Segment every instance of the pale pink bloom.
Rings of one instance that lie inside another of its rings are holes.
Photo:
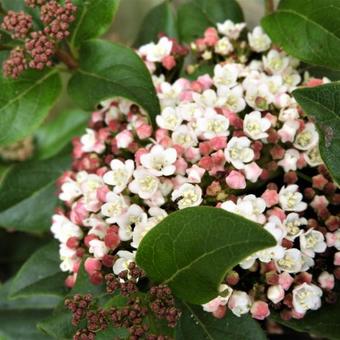
[[[186,174],[187,172],[189,182],[194,183],[200,183],[203,176],[206,170],[196,165],[193,165],[192,167],[186,170]]]
[[[213,80],[211,78],[208,74],[204,74],[206,75],[199,76],[197,79],[197,80],[202,87],[203,90],[209,89],[212,85],[213,84]]]
[[[243,170],[245,173],[246,179],[253,183],[255,183],[258,179],[262,173],[263,169],[258,166],[256,162],[253,162],[245,165]]]
[[[275,305],[276,304],[283,300],[285,296],[285,293],[283,287],[280,285],[272,285],[274,286],[270,286],[267,291],[267,295],[268,299],[272,301]]]
[[[253,318],[259,320],[263,320],[267,317],[268,317],[270,313],[269,308],[267,303],[263,301],[255,301],[252,306],[250,310],[251,314]]]
[[[143,139],[149,138],[150,137],[152,133],[152,129],[151,125],[144,123],[143,123],[136,128],[136,132],[138,136],[138,138]]]
[[[279,200],[278,201],[279,196],[276,190],[274,190],[266,189],[264,193],[262,194],[261,198],[263,198],[265,200],[267,208],[271,207],[277,204],[278,204]]]
[[[313,200],[310,204],[311,207],[316,211],[322,210],[323,209],[327,207],[329,203],[328,199],[323,195],[315,195],[314,199]]]
[[[186,162],[184,158],[180,157],[181,158],[178,158],[174,164],[176,168],[176,174],[180,174],[180,175],[184,176],[188,167],[188,163]]]
[[[334,275],[329,273],[325,271],[321,273],[318,278],[318,281],[321,287],[321,288],[325,289],[329,289],[329,290],[333,289],[335,284],[335,280]]]
[[[245,178],[242,174],[242,173],[238,171],[232,170],[228,176],[226,178],[226,182],[229,187],[233,189],[243,189],[246,187],[246,183]]]
[[[101,262],[99,259],[90,257],[85,260],[84,265],[85,271],[90,275],[91,275],[95,272],[100,270],[102,266]]]
[[[340,252],[336,252],[334,255],[334,262],[333,262],[335,266],[340,266]]]
[[[129,145],[133,140],[133,136],[131,132],[132,131],[124,130],[123,131],[117,134],[115,138],[117,143],[117,147],[120,148],[127,148]]]
[[[281,287],[285,290],[288,290],[294,281],[294,278],[287,272],[281,272],[283,273],[279,274],[279,278],[278,282]]]

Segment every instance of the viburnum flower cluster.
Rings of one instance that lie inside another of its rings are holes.
[[[74,141],[72,170],[65,173],[59,181],[60,190],[59,197],[64,204],[53,217],[52,233],[60,242],[61,270],[70,273],[65,283],[70,287],[74,285],[82,257],[87,256],[84,265],[91,281],[96,284],[101,282],[107,272],[119,277],[121,272],[128,273],[139,245],[144,236],[169,214],[179,209],[204,205],[208,205],[234,213],[261,224],[278,242],[274,247],[257,252],[245,259],[226,276],[218,297],[201,307],[220,318],[229,310],[237,316],[250,313],[254,319],[264,320],[272,309],[278,310],[284,319],[301,318],[310,310],[316,310],[324,303],[333,303],[336,297],[333,291],[336,279],[340,279],[340,237],[338,208],[340,195],[321,159],[318,148],[319,136],[314,123],[305,115],[292,96],[292,91],[300,86],[313,86],[327,83],[328,79],[315,79],[301,73],[298,61],[271,44],[269,37],[258,26],[248,33],[244,23],[236,24],[228,20],[204,31],[204,36],[193,42],[190,47],[198,62],[187,66],[187,71],[193,74],[204,63],[213,64],[212,75],[204,74],[193,80],[172,77],[178,61],[188,50],[164,35],[157,42],[144,45],[137,51],[150,71],[161,106],[161,112],[156,118],[156,126],[152,127],[143,109],[130,101],[119,98],[105,100],[93,115],[85,134]]]

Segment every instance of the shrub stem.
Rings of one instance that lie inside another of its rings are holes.
[[[274,12],[274,0],[264,0],[265,4],[265,14],[268,15]]]

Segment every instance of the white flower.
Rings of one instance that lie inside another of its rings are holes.
[[[263,63],[265,70],[272,74],[280,74],[288,67],[289,63],[289,59],[286,55],[286,54],[282,52],[278,52],[277,50],[270,50],[266,56],[263,56]]]
[[[288,187],[282,187],[279,193],[279,202],[282,209],[286,211],[293,211],[300,212],[306,209],[308,205],[304,202],[302,202],[303,196],[299,191],[298,193],[298,185],[294,184],[290,185],[286,186]]]
[[[297,109],[293,107],[291,107],[281,110],[280,111],[279,116],[279,120],[283,122],[290,121],[294,121],[299,118],[299,113]]]
[[[207,109],[204,117],[198,119],[197,124],[197,130],[199,134],[201,134],[204,139],[211,139],[218,136],[229,136],[229,120],[221,114],[217,114],[213,109]]]
[[[180,99],[180,96],[183,91],[183,83],[179,81],[174,82],[176,83],[171,84],[167,82],[163,82],[160,86],[161,93],[158,93],[158,97],[160,100],[162,108],[168,107],[172,107],[179,103]]]
[[[86,134],[83,135],[80,139],[80,141],[82,145],[82,151],[85,152],[91,152],[102,153],[105,149],[105,144],[98,141],[97,139],[96,132],[92,129],[87,128],[86,130]]]
[[[191,103],[181,102],[176,108],[176,112],[178,113],[180,117],[190,122],[191,121],[203,116],[205,111],[199,104],[190,102]]]
[[[79,259],[76,254],[76,250],[74,249],[69,248],[66,244],[62,243],[59,246],[59,251],[60,261],[61,259],[60,267],[61,271],[66,272],[73,272],[74,270],[75,265],[78,263]]]
[[[251,162],[254,158],[254,151],[250,148],[251,142],[247,137],[232,137],[228,143],[226,148],[224,152],[226,160],[231,163],[237,169],[243,169],[245,164]]]
[[[217,23],[217,26],[218,32],[226,36],[231,39],[236,40],[238,39],[241,32],[246,26],[246,24],[244,23],[234,23],[230,20],[227,20],[222,23]]]
[[[214,47],[215,53],[226,56],[234,50],[233,46],[230,41],[227,37],[222,37],[224,38],[219,39]]]
[[[171,197],[172,201],[176,201],[177,199],[181,198],[178,202],[178,207],[179,209],[183,209],[189,207],[197,206],[201,204],[202,200],[202,190],[199,185],[194,185],[187,183],[183,183],[178,189],[174,190]]]
[[[61,188],[61,192],[59,195],[59,199],[60,199],[67,202],[72,201],[81,195],[82,193],[79,183],[76,182],[71,179],[67,179],[62,185]]]
[[[159,179],[155,176],[149,171],[145,169],[141,168],[137,168],[134,172],[133,177],[134,175],[134,179],[129,185],[129,190],[133,193],[138,194],[140,198],[145,199],[149,199],[157,192],[159,185]]]
[[[300,248],[302,252],[306,255],[310,257],[314,257],[316,252],[317,253],[322,253],[326,250],[327,246],[322,233],[318,231],[311,229],[308,230],[308,231],[300,235],[299,239],[300,241]]]
[[[219,295],[214,299],[205,304],[202,305],[204,311],[209,312],[215,312],[218,308],[219,306],[227,304],[230,297],[233,291],[233,289],[227,285],[222,283],[219,287],[219,291],[220,295]]]
[[[267,295],[268,299],[272,301],[275,305],[276,304],[283,300],[285,295],[284,289],[280,286],[282,285],[272,285],[274,286],[270,286],[267,291]]]
[[[203,108],[212,108],[219,107],[223,105],[225,101],[225,99],[217,96],[217,94],[214,90],[210,89],[207,89],[201,94],[194,92],[192,96],[193,96],[193,100]]]
[[[304,158],[309,166],[314,167],[323,164],[319,150],[319,149],[318,145],[309,150],[303,154],[304,156]]]
[[[105,219],[107,223],[116,223],[119,217],[125,212],[128,207],[126,202],[123,196],[119,194],[117,194],[113,192],[109,192],[106,196],[106,203],[103,204],[101,208],[101,213],[105,216],[110,218]]]
[[[236,86],[231,89],[230,88],[226,86],[222,86],[218,87],[218,95],[225,100],[224,106],[229,110],[236,113],[243,111],[246,105],[246,103],[244,99],[243,98],[243,89],[241,85],[237,85],[239,86]]]
[[[285,172],[289,172],[291,170],[295,171],[297,168],[297,163],[300,157],[300,153],[295,149],[289,149],[285,151],[284,158],[278,162],[278,165],[282,167],[283,168]]]
[[[312,267],[315,265],[314,259],[313,258],[306,255],[302,253],[302,264],[301,271],[303,272],[307,271]]]
[[[294,140],[295,135],[299,127],[299,122],[295,120],[288,120],[283,124],[282,128],[278,130],[278,134],[280,137],[283,143],[289,142],[293,142]]]
[[[152,62],[161,62],[163,58],[169,55],[170,55],[172,49],[173,43],[173,42],[166,37],[162,37],[158,42],[157,44],[153,43],[150,43],[141,47],[140,47],[139,51],[141,54],[146,56],[146,60]]]
[[[239,317],[243,314],[245,314],[249,312],[251,306],[251,302],[250,298],[246,292],[234,290],[228,302],[228,306],[229,308],[233,313],[234,314]]]
[[[52,216],[53,223],[51,227],[51,230],[54,235],[54,238],[58,239],[61,243],[66,243],[69,238],[71,237],[75,237],[81,239],[83,235],[81,228],[77,225],[71,222],[68,218],[63,215],[57,214],[56,214]]]
[[[290,273],[297,273],[301,271],[302,271],[303,260],[301,252],[297,249],[296,248],[292,248],[284,251],[284,256],[276,262],[279,269],[280,270]]]
[[[250,113],[245,115],[243,122],[243,129],[246,135],[251,138],[255,140],[262,139],[268,137],[268,133],[265,132],[270,128],[271,124],[271,122],[266,118],[262,118],[261,113],[258,111],[254,111]]]
[[[80,183],[81,190],[83,194],[83,199],[85,207],[88,211],[97,212],[100,206],[100,202],[98,201],[97,194],[97,190],[104,185],[102,177],[82,171],[78,173],[76,179],[78,183]]]
[[[323,295],[322,291],[317,285],[304,283],[297,286],[293,289],[293,306],[296,312],[303,314],[308,310],[318,310],[321,306],[321,296]]]
[[[315,126],[315,124],[310,122],[306,124],[303,130],[297,134],[294,143],[294,145],[297,149],[302,150],[306,150],[310,149],[316,145],[318,144],[319,136]]]
[[[167,130],[175,130],[182,123],[182,119],[180,115],[174,108],[170,107],[166,107],[162,112],[161,115],[156,116],[156,121],[159,127],[160,127]]]
[[[124,271],[128,271],[129,264],[135,260],[135,252],[131,252],[122,250],[117,252],[118,257],[119,257],[115,262],[113,266],[113,270],[114,274],[119,275],[119,273],[123,272]]]
[[[246,218],[260,223],[264,223],[265,219],[263,213],[266,207],[265,201],[261,198],[257,198],[256,196],[251,194],[246,196],[242,198],[238,198],[236,205],[233,201],[229,200],[221,204],[221,208],[227,211],[237,214]]]
[[[186,125],[182,125],[175,129],[172,135],[172,139],[173,143],[181,146],[185,148],[188,148],[196,146],[198,142],[196,135],[192,129],[188,126]]]
[[[300,229],[301,224],[302,225],[307,225],[307,219],[299,216],[297,213],[289,213],[283,223],[286,229],[287,233],[286,238],[289,240],[294,241],[296,237],[300,236],[302,234],[303,230],[304,229]]]
[[[103,181],[107,184],[114,186],[113,191],[118,194],[122,192],[126,187],[133,173],[134,169],[134,162],[131,160],[126,160],[124,163],[117,159],[111,160],[110,166],[112,170],[105,173],[103,177]]]
[[[133,234],[132,230],[134,226],[136,227],[137,225],[145,223],[147,220],[147,215],[141,207],[136,204],[132,204],[124,214],[117,218],[117,223],[119,227],[119,231],[118,232],[119,236],[122,241],[127,241],[131,239]]]
[[[271,44],[271,41],[269,37],[263,31],[261,27],[257,26],[258,27],[255,27],[252,33],[248,33],[248,38],[249,44],[252,50],[256,52],[263,52],[269,49]]]
[[[157,176],[169,176],[175,173],[176,168],[174,164],[176,160],[177,156],[176,148],[169,148],[165,149],[160,145],[156,145],[152,147],[149,153],[143,154],[140,159],[141,163],[145,168],[149,170],[152,175]]]
[[[227,64],[223,65],[217,64],[214,68],[214,74],[213,81],[215,86],[217,87],[222,86],[226,86],[230,88],[236,85],[238,76],[239,76],[240,68],[238,64]]]
[[[98,240],[99,239],[94,239],[89,242],[90,247],[89,248],[89,252],[93,254],[95,258],[99,258],[100,259],[104,257],[109,251],[110,249],[105,245],[104,241]]]
[[[265,82],[260,82],[262,83],[252,84],[247,87],[246,92],[245,98],[248,105],[254,109],[257,110],[263,111],[268,109],[269,105],[270,104],[274,101],[274,97],[270,90],[268,86]]]

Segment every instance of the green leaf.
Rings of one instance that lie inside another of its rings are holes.
[[[185,301],[196,304],[205,303],[217,296],[219,285],[228,271],[249,255],[259,250],[275,245],[275,239],[259,225],[242,217],[214,207],[196,207],[194,208],[187,208],[173,213],[163,220],[144,237],[138,249],[136,259],[139,266],[143,268],[151,279],[158,283],[162,282],[169,285],[176,296]]]
[[[5,78],[0,74],[0,86],[1,90],[0,97],[0,124],[1,128],[0,141],[0,145],[7,145],[15,142],[33,133],[41,124],[46,117],[50,109],[59,95],[61,90],[61,81],[59,76],[55,70],[48,70],[44,72],[34,71],[27,71],[17,80]]]
[[[324,66],[340,70],[340,32],[338,28],[340,24],[340,4],[338,0],[311,0],[307,1],[286,0],[282,0],[277,11],[262,20],[262,25],[273,41],[274,43],[278,44],[291,55],[311,64]]]
[[[38,147],[37,158],[42,159],[50,158],[59,152],[71,141],[73,137],[77,136],[84,132],[90,116],[88,113],[81,110],[74,109],[65,111],[60,114],[52,121],[38,129],[36,133],[36,138]]]
[[[176,327],[175,336],[176,340],[184,340],[189,339],[202,340],[211,339],[209,340],[232,339],[242,339],[265,340],[266,336],[258,323],[248,315],[244,315],[240,317],[235,316],[232,312],[228,312],[225,318],[219,319],[213,317],[210,313],[204,312],[201,306],[197,306],[180,303],[182,315]]]
[[[0,184],[0,226],[28,232],[36,233],[45,231],[49,229],[51,222],[51,216],[57,203],[55,181],[70,165],[70,156],[62,154],[48,160],[40,161],[31,161],[22,163],[12,166],[5,176]]]
[[[64,281],[65,281],[65,273],[61,273],[59,266],[60,262],[59,257],[59,248],[57,242],[53,241],[38,250],[37,250],[23,265],[15,277],[10,290],[12,297],[17,297],[29,295],[37,295],[41,294],[48,295],[55,295],[63,297],[66,292]]]
[[[221,23],[228,19],[229,19],[235,22],[240,22],[244,21],[242,10],[238,3],[234,0],[193,0],[182,5],[178,10],[178,25],[180,40],[188,43],[202,36],[207,27],[215,27],[217,23]]]
[[[206,74],[213,76],[214,70],[214,65],[209,63],[205,63],[198,66],[193,73],[189,74],[184,70],[183,69],[182,74],[181,76],[192,81],[197,80],[197,78]]]
[[[177,38],[178,36],[176,24],[176,20],[173,8],[169,0],[165,0],[164,2],[159,5],[154,7],[148,12],[143,21],[137,38],[134,45],[138,47],[144,44],[146,44],[152,41],[156,41],[160,33],[163,33],[172,38]]]
[[[340,151],[340,82],[336,82],[316,87],[296,89],[293,93],[295,98],[302,108],[315,122],[319,132],[320,137],[319,146],[321,156],[335,181],[340,185],[340,161],[339,157]]]
[[[78,48],[81,44],[83,42],[90,39],[95,38],[105,33],[109,28],[117,11],[120,1],[121,0],[74,0],[72,1],[77,7],[76,19],[70,28],[71,34],[69,40],[70,44],[73,49]]]
[[[11,300],[8,295],[12,281],[7,281],[4,285],[0,287],[0,339],[12,340],[43,339],[47,339],[47,337],[42,334],[37,330],[36,325],[40,320],[51,314],[51,309],[54,308],[61,299],[54,297],[41,295]]]
[[[143,62],[132,49],[108,42],[99,40],[91,40],[82,45],[80,53],[80,67],[70,80],[68,90],[71,97],[84,109],[90,111],[102,100],[118,96],[123,97],[135,102],[143,107],[149,115],[151,121],[154,125],[156,116],[160,110],[159,103],[151,78],[150,74]]]

